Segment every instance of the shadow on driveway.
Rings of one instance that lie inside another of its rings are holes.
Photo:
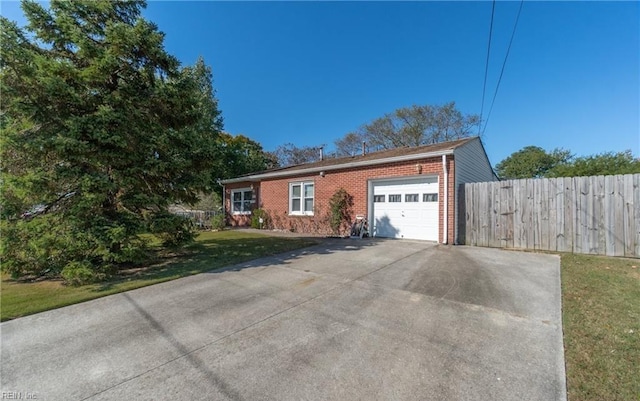
[[[171,345],[178,353],[178,357],[165,363],[168,364],[180,359],[184,359],[194,368],[203,375],[212,386],[230,400],[237,401],[242,401],[245,399],[230,384],[210,369],[194,354],[201,349],[205,348],[205,346],[193,349],[190,349],[184,345],[168,330],[146,310],[141,306],[127,293],[122,293],[124,297],[155,331]],[[136,379],[145,373],[132,378],[128,381]],[[118,384],[120,385],[126,383],[127,381]],[[156,365],[154,369],[159,368]]]

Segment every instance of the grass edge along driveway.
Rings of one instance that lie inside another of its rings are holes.
[[[173,258],[126,276],[121,276],[105,282],[75,287],[64,285],[61,280],[48,280],[36,282],[16,282],[3,276],[0,286],[0,319],[4,321],[98,298],[187,276],[214,270],[255,259],[314,245],[318,242],[310,239],[276,237],[234,230],[226,230],[218,232],[204,232],[199,234],[193,247],[197,251],[193,254]]]
[[[637,373],[640,362],[640,260],[599,256],[572,254],[561,254],[563,323],[568,401],[623,401],[640,400],[640,378]]]

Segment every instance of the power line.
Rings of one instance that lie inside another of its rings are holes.
[[[510,40],[502,67],[501,71],[493,97],[491,105],[487,117],[487,121],[486,119],[484,127],[481,132],[484,134],[492,111],[499,88],[501,80],[502,79],[506,64],[510,51],[515,34],[523,6],[524,0],[521,0],[516,19]]]
[[[481,132],[481,125],[484,106],[485,95],[486,91],[486,87],[488,72],[489,61],[490,57],[490,53],[492,34],[495,6],[496,1],[493,0],[492,5],[489,34],[489,35],[486,60],[484,80],[483,87],[481,108],[479,130],[479,136]]]

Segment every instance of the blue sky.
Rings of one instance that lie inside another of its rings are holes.
[[[415,104],[441,104],[453,100],[464,113],[480,113],[492,2],[184,2],[150,1],[143,15],[166,33],[165,48],[186,64],[192,64],[200,54],[213,69],[215,85],[227,132],[245,135],[261,143],[267,151],[290,141],[298,146],[328,144],[373,119],[398,108]],[[580,155],[631,149],[637,158],[640,154],[640,11],[639,2],[525,2],[496,101],[482,140],[493,165],[526,145],[537,145],[549,150],[560,146]],[[496,5],[484,113],[486,119],[520,3],[498,1]],[[17,2],[2,2],[2,15],[24,23]]]

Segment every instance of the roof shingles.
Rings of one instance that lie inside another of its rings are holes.
[[[268,176],[272,174],[283,175],[294,174],[298,171],[332,167],[333,168],[338,168],[342,165],[349,165],[356,162],[363,163],[404,156],[417,155],[428,153],[435,153],[451,151],[478,137],[471,137],[458,140],[445,142],[429,145],[413,147],[405,147],[386,150],[351,156],[336,158],[329,158],[314,162],[272,169],[248,174],[222,182],[233,182],[240,181],[243,177],[248,179]]]

